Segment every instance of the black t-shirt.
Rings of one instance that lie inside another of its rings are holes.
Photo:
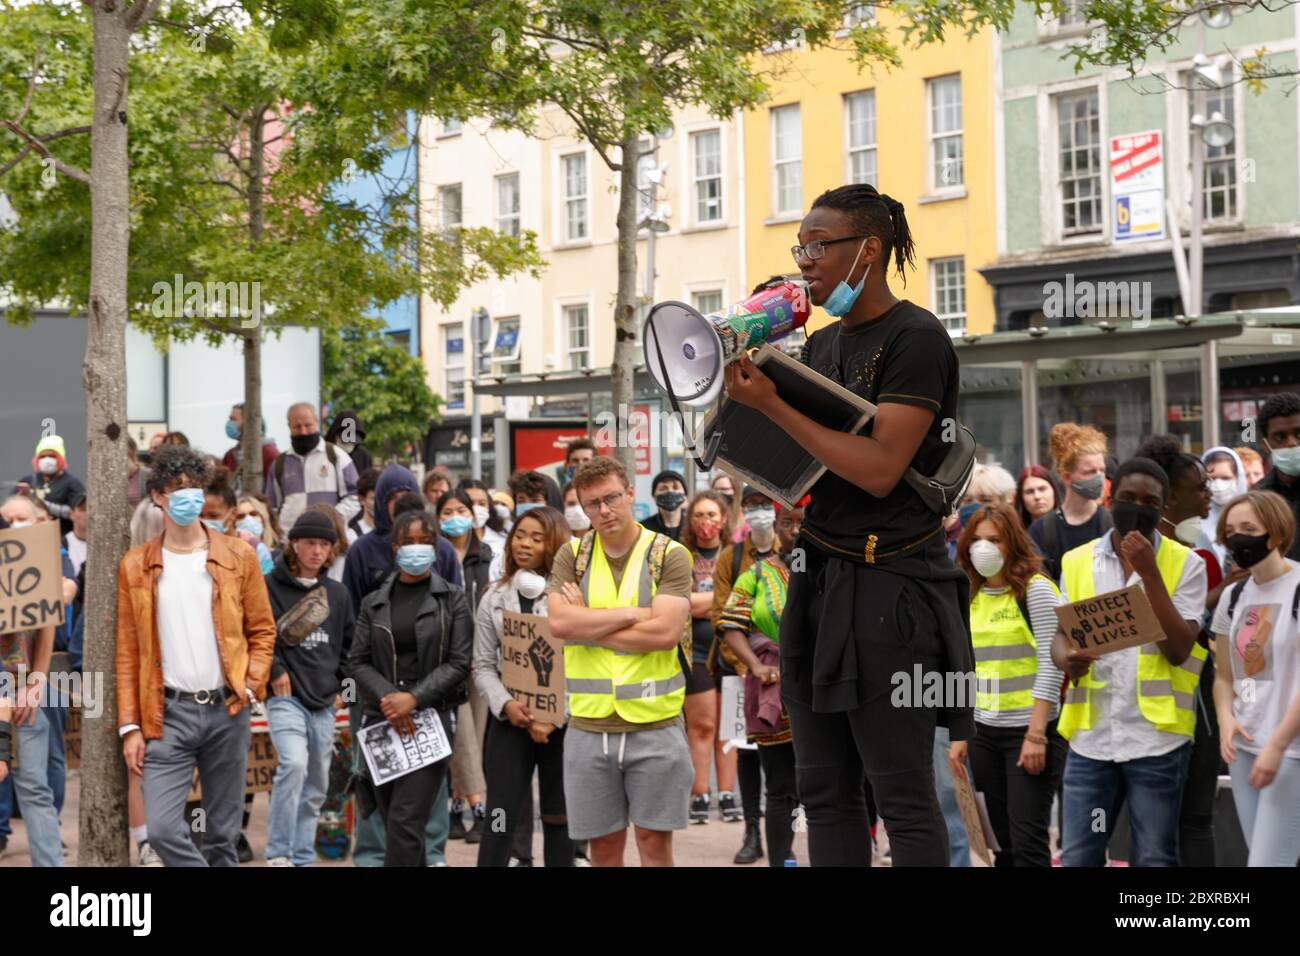
[[[952,446],[943,439],[946,420],[956,427],[959,380],[958,359],[948,331],[933,314],[904,299],[879,317],[843,334],[838,323],[815,332],[806,343],[803,359],[808,366],[873,403],[914,405],[934,412],[934,418],[911,465],[923,474],[934,474]],[[828,470],[814,486],[802,530],[816,546],[832,545],[828,553],[843,556],[842,552],[862,557],[870,535],[876,535],[874,554],[879,562],[889,562],[892,552],[921,543],[940,529],[942,521],[903,479],[885,497],[876,497]],[[833,343],[840,336],[840,363],[835,366]],[[874,424],[872,420],[859,434],[870,436]]]
[[[1061,559],[1066,553],[1074,548],[1101,537],[1114,526],[1105,508],[1099,506],[1089,520],[1077,525],[1069,523],[1060,511],[1053,511],[1035,520],[1028,530],[1031,540],[1042,557],[1045,571],[1053,580],[1059,580],[1061,572]],[[1048,522],[1055,522],[1055,547],[1051,547],[1047,527]]]
[[[657,510],[650,517],[640,523],[649,530],[657,532],[665,535],[673,540],[679,540],[682,521],[675,527],[668,527],[663,524],[659,513]]]
[[[394,584],[391,594],[391,622],[396,654],[398,679],[416,680],[420,678],[415,626],[419,610],[429,590],[429,581],[425,579],[416,582],[406,583],[398,579]]]

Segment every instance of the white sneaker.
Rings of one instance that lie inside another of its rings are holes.
[[[590,860],[584,857],[575,857],[574,864],[575,867],[592,867]]]
[[[139,857],[138,866],[143,867],[164,867],[164,864],[157,852],[153,848],[147,840],[139,843]]]
[[[433,867],[449,867],[449,864],[444,860],[432,864]]]
[[[290,858],[282,856],[268,859],[267,864],[268,867],[292,867],[293,864]]]

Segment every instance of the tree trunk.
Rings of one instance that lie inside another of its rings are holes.
[[[615,346],[611,372],[612,403],[620,436],[632,433],[632,424],[625,419],[631,413],[634,394],[634,372],[638,359],[636,344],[636,284],[638,219],[637,158],[640,147],[640,137],[635,134],[626,137],[622,145],[619,206],[617,217],[618,245],[618,283],[615,310]],[[635,450],[629,437],[617,447],[617,456],[631,477],[635,477]],[[652,428],[650,434],[658,434]]]
[[[243,330],[244,384],[244,404],[241,463],[241,484],[246,493],[262,492],[264,485],[262,470],[262,395],[261,364],[262,346],[261,307],[259,294],[254,316],[248,320],[253,325]],[[251,114],[248,144],[249,148],[248,206],[250,246],[256,246],[262,235],[264,223],[263,190],[264,149],[264,112],[255,108]]]
[[[94,112],[91,135],[92,158],[91,177],[92,232],[88,340],[83,369],[87,422],[88,458],[86,477],[89,521],[86,572],[83,706],[79,856],[80,866],[126,866],[129,861],[125,770],[117,728],[115,656],[117,609],[117,571],[129,539],[126,442],[126,367],[125,346],[129,236],[128,100],[127,91],[130,28],[124,2],[97,0],[93,8],[94,62]],[[91,705],[103,707],[93,719]]]

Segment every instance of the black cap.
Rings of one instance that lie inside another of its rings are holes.
[[[651,485],[652,491],[661,481],[675,481],[681,484],[683,488],[686,488],[686,482],[684,476],[680,473],[671,469],[666,469],[655,475]]]
[[[740,500],[743,503],[745,499],[753,495],[761,496],[766,499],[770,500],[770,496],[765,492],[756,486],[747,484],[743,488]]]
[[[327,540],[331,543],[337,543],[337,533],[332,519],[321,512],[308,510],[303,512],[293,526],[289,533],[289,539],[312,538]]]

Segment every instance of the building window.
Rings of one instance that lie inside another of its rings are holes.
[[[1087,0],[1064,0],[1063,9],[1055,20],[1058,28],[1082,26],[1087,24],[1086,10]]]
[[[446,401],[448,409],[463,409],[465,396],[465,354],[463,325],[458,324],[443,326],[444,346],[444,365],[446,388]]]
[[[696,223],[718,222],[723,219],[721,133],[715,129],[691,134],[690,139],[693,158],[694,187],[696,206]]]
[[[562,160],[566,233],[565,237],[567,241],[575,241],[588,238],[588,192],[586,156],[583,152],[564,156]]]
[[[703,315],[707,315],[723,310],[723,295],[721,290],[692,292],[692,306]]]
[[[590,348],[588,310],[586,305],[567,306],[563,309],[569,369],[584,369],[590,367]]]
[[[932,285],[932,300],[935,305],[935,314],[952,333],[959,334],[964,330],[966,322],[966,294],[964,257],[955,257],[929,260]]]
[[[496,215],[497,231],[502,234],[516,237],[520,235],[520,189],[518,172],[496,176]]]
[[[1103,193],[1099,93],[1094,89],[1076,93],[1062,95],[1057,98],[1058,145],[1058,171],[1060,195],[1062,232],[1065,236],[1098,233],[1102,230],[1102,205]]]
[[[650,177],[651,172],[656,166],[654,153],[650,151],[651,145],[650,141],[646,140],[638,143],[637,168],[637,222],[641,223],[649,217],[653,210],[653,198],[657,188],[655,184],[651,182]]]
[[[964,184],[964,152],[962,126],[961,75],[953,75],[928,80],[931,189],[936,192],[959,187]]]
[[[801,132],[800,106],[796,104],[771,110],[773,141],[774,212],[778,214],[795,213],[802,211]]]
[[[460,184],[439,187],[440,213],[440,224],[443,230],[453,232],[462,224],[462,188]]]
[[[875,91],[866,91],[845,96],[846,116],[846,125],[848,137],[848,180],[852,183],[868,183],[874,185],[877,178],[877,156]]]
[[[870,25],[876,22],[874,5],[869,3],[860,3],[852,6],[845,15],[844,22],[846,29],[859,25]]]
[[[442,131],[441,135],[448,136],[460,133],[462,128],[461,119],[452,117],[444,120],[442,124]]]
[[[520,333],[520,317],[502,317],[497,322],[493,351],[493,361],[496,375],[520,374],[521,370],[519,337]]]
[[[1242,139],[1240,130],[1235,131],[1233,142],[1221,147],[1210,146],[1204,143],[1199,130],[1192,129],[1190,135],[1190,149],[1204,149],[1203,180],[1201,186],[1203,220],[1207,222],[1218,220],[1234,220],[1238,217],[1236,144]],[[1207,119],[1220,112],[1224,120],[1235,127],[1234,93],[1232,85],[1207,89],[1196,89],[1196,79],[1190,73],[1185,76],[1184,86],[1190,90],[1190,114],[1199,113]]]

